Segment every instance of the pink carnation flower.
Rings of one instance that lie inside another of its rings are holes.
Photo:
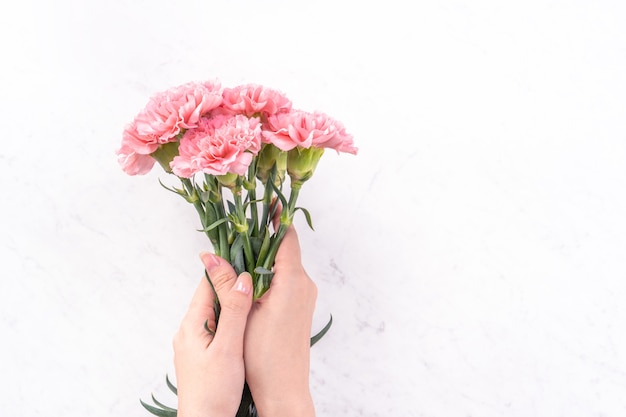
[[[241,175],[246,173],[254,155],[259,152],[261,145],[261,125],[258,118],[249,118],[242,115],[219,115],[212,118],[205,118],[201,119],[196,129],[188,130],[180,140],[179,155],[174,158],[170,165],[174,173],[180,177],[191,178],[195,173],[202,172],[214,175],[223,175],[229,173]]]
[[[122,146],[130,147],[133,151],[143,155],[148,155],[155,151],[160,144],[156,138],[143,136],[138,132],[136,122],[134,121],[127,125],[122,134]]]
[[[320,112],[311,113],[299,110],[295,110],[288,113],[280,113],[269,117],[266,129],[263,133],[263,142],[271,143],[283,151],[288,151],[298,146],[304,148],[314,147],[321,148],[330,148],[340,152],[356,154],[358,150],[354,145],[352,134],[348,134],[341,123]]]
[[[120,148],[116,153],[118,158],[118,162],[126,174],[131,175],[140,175],[147,174],[152,168],[156,161],[151,156],[137,153],[131,147],[126,144],[122,144]]]
[[[134,121],[136,132],[136,139],[140,142],[144,142],[146,149],[156,150],[159,145],[172,141],[184,129],[195,128],[201,117],[220,105],[222,101],[220,83],[206,82],[204,83],[189,83],[158,93],[151,98],[146,106],[136,117]],[[145,153],[139,144],[132,143],[137,153]]]
[[[268,115],[272,115],[281,112],[291,110],[292,104],[288,98],[278,91],[254,84],[248,84],[232,88],[228,88],[223,91],[223,106],[224,110],[234,113],[239,113],[251,116],[261,113]]]

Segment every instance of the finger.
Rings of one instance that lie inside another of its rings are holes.
[[[272,225],[275,231],[276,230],[277,230],[279,226],[280,222],[280,216],[282,212],[282,207],[283,209],[282,203],[278,198],[274,197],[271,204],[270,205],[270,213],[272,213]]]
[[[216,255],[209,252],[202,252],[200,257],[205,267],[209,279],[217,294],[218,300],[221,300],[221,293],[224,293],[232,287],[237,278],[237,275],[231,264],[224,259]]]
[[[295,261],[300,262],[301,256],[299,241],[294,225],[292,223],[288,228],[279,247],[275,260],[275,264],[280,264],[285,261]],[[278,230],[280,223],[280,218],[282,210],[282,204],[280,200],[275,199],[272,204],[277,204],[277,209],[272,219],[273,225],[275,230]]]
[[[220,305],[220,316],[216,331],[214,343],[225,343],[230,349],[243,348],[243,334],[246,326],[247,316],[252,304],[252,283],[251,276],[246,272],[237,277],[235,270],[225,259],[209,253],[202,253],[201,257],[217,295]]]
[[[296,231],[294,225],[290,225],[287,230],[281,242],[275,258],[275,265],[292,264],[301,264],[301,251],[298,236]]]
[[[215,297],[213,290],[204,276],[198,285],[195,291],[183,321],[182,326],[189,329],[194,329],[203,330],[204,324],[208,322],[208,325],[214,327],[215,317],[214,309],[213,309]]]
[[[221,309],[218,324],[213,343],[223,347],[234,354],[243,355],[243,341],[247,320],[252,304],[252,278],[248,272],[243,272],[237,279],[232,288],[226,292],[220,295],[220,300]]]

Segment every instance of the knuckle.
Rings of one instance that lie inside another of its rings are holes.
[[[223,291],[228,290],[228,284],[234,279],[236,279],[236,275],[234,271],[226,268],[217,268],[211,271],[210,278],[212,284],[218,294]]]
[[[247,304],[246,300],[241,297],[237,296],[233,296],[233,294],[229,294],[229,295],[226,299],[221,301],[222,313],[224,310],[229,311],[231,315],[238,316],[243,315],[248,313],[246,308]]]

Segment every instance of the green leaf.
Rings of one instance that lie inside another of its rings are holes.
[[[161,186],[167,190],[186,198],[188,197],[188,193],[185,190],[176,188],[175,187],[171,188],[163,184],[163,183],[159,177],[158,181]]]
[[[282,204],[283,209],[284,208],[288,207],[288,203],[286,198],[279,187],[276,186],[273,181],[268,181],[268,185],[270,185],[274,191],[276,193]],[[277,207],[276,203],[275,205],[274,203],[274,212]],[[269,218],[271,219],[273,216]]]
[[[258,415],[256,409],[249,387],[247,383],[244,383],[244,387],[241,400],[240,405],[235,417],[257,417]]]
[[[230,213],[236,213],[236,207],[232,201],[227,201],[227,203],[229,210]]]
[[[254,272],[260,275],[272,275],[275,274],[271,271],[267,269],[262,267],[263,266],[259,266],[254,269]]]
[[[206,232],[210,231],[212,230],[223,223],[228,221],[230,219],[226,218],[222,218],[214,222],[208,226],[204,229],[200,229],[197,231]]]
[[[243,207],[245,211],[247,209],[250,204],[255,203],[263,202],[263,199],[256,199],[251,201],[247,201],[249,200],[249,196],[246,196],[246,200]]]
[[[258,256],[263,243],[262,239],[258,237],[254,236],[249,237],[255,259],[255,260],[258,259]]]
[[[140,399],[140,402],[143,407],[150,413],[159,417],[177,417],[177,412],[175,411],[164,410],[147,404]]]
[[[203,205],[204,209],[204,219],[205,223],[203,224],[211,224],[211,223],[216,221],[217,219],[217,215],[215,209],[212,204],[205,204]]]
[[[220,314],[221,310],[221,307],[218,295],[212,282],[206,270],[206,268],[204,272],[206,278],[210,285],[213,292],[214,298],[214,304],[215,322],[218,323],[219,321]]]
[[[172,383],[170,380],[168,375],[166,375],[166,383],[168,388],[176,395],[177,395],[177,389]]]
[[[312,346],[316,343],[327,333],[331,326],[333,320],[331,314],[329,322],[326,325],[321,331],[311,338],[310,345],[311,346]]]
[[[163,410],[168,411],[177,412],[177,410],[173,408],[167,406],[157,401],[153,394],[152,393],[151,397],[155,405],[156,404],[159,408],[160,406]]]
[[[238,275],[246,270],[245,265],[245,260],[243,246],[243,237],[238,233],[231,246],[230,251],[230,257],[231,263],[233,267]]]
[[[263,265],[266,257],[269,250],[271,240],[268,226],[266,224],[263,236],[263,240],[258,252],[257,257],[257,267]]]
[[[311,230],[314,230],[312,223],[311,216],[308,210],[302,207],[296,207],[294,210],[294,212],[298,210],[300,210],[304,213],[307,223]]]

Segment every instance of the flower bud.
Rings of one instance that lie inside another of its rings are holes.
[[[287,152],[283,151],[271,144],[264,144],[257,158],[256,173],[257,178],[265,185],[275,164],[276,166],[276,177],[275,182],[277,186],[284,181],[287,162]]]
[[[234,173],[228,173],[221,175],[217,175],[216,177],[218,181],[221,185],[230,189],[234,189],[237,184],[238,174]]]

